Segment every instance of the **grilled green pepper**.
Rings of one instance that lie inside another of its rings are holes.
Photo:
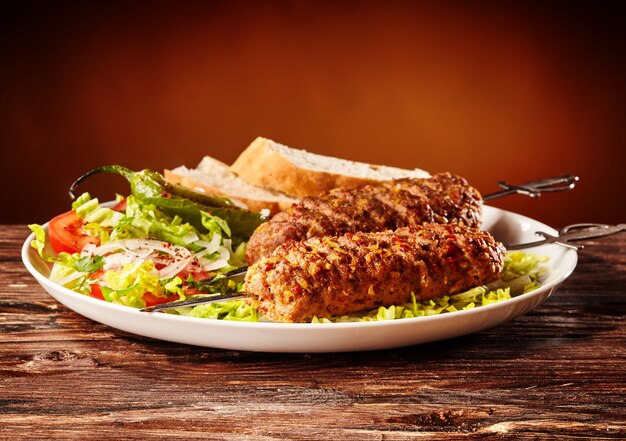
[[[177,215],[203,233],[208,231],[202,222],[202,212],[222,218],[228,223],[233,237],[245,240],[249,238],[257,227],[268,219],[260,214],[236,206],[230,199],[226,198],[207,195],[176,184],[168,183],[160,173],[148,169],[136,172],[124,167],[116,165],[97,167],[78,178],[72,185],[69,192],[71,198],[74,199],[76,187],[91,176],[103,173],[114,173],[122,176],[129,182],[131,189],[131,194],[141,202],[153,205],[165,213],[172,216]]]

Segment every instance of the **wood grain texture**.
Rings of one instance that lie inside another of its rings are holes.
[[[169,343],[124,333],[82,317],[57,303],[41,289],[20,262],[19,249],[28,232],[24,226],[1,226],[0,231],[0,439],[83,439],[88,438],[161,439],[298,439],[399,440],[437,437],[443,439],[626,439],[626,252],[626,234],[589,242],[579,256],[579,265],[572,276],[554,296],[529,314],[495,328],[454,340],[393,350],[339,354],[273,354],[228,351]]]

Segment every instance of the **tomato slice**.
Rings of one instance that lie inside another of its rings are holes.
[[[185,295],[188,296],[200,294],[207,294],[207,292],[205,291],[201,291],[195,288],[187,287],[185,287],[184,290]]]
[[[84,221],[78,217],[74,210],[62,214],[54,218],[49,222],[48,231],[51,247],[58,253],[64,252],[73,253],[80,252],[85,245],[89,243],[99,245],[99,238],[88,235],[83,230]]]
[[[125,212],[127,207],[127,197],[116,203],[116,204],[113,208],[113,210],[120,212]]]
[[[96,299],[105,300],[105,299],[102,293],[101,288],[98,284],[91,284],[90,296],[96,298]]]
[[[163,303],[170,302],[174,301],[179,299],[179,297],[176,293],[166,297],[158,297],[149,292],[145,292],[143,296],[143,300],[145,301],[147,307]]]

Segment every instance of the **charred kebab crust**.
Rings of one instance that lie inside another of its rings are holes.
[[[505,249],[490,234],[477,229],[458,225],[426,224],[419,227],[410,227],[397,230],[371,233],[358,232],[336,237],[315,237],[302,242],[290,241],[279,246],[268,256],[261,259],[249,268],[246,278],[246,290],[254,295],[255,306],[270,320],[284,322],[309,322],[314,316],[323,317],[338,316],[378,307],[405,303],[411,300],[411,291],[421,301],[445,294],[453,294],[496,280],[502,271]]]
[[[291,240],[300,241],[313,237],[338,236],[348,233],[382,231],[415,226],[430,222],[445,224],[454,223],[475,227],[479,226],[482,204],[481,194],[468,184],[464,178],[448,173],[441,173],[427,179],[398,179],[351,190],[337,189],[323,195],[305,198],[301,202],[278,214],[270,221],[260,226],[251,237],[247,247],[247,259],[249,264],[268,254],[281,244]]]

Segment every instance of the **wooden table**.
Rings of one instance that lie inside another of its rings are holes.
[[[261,439],[403,440],[429,436],[449,440],[472,438],[545,439],[626,439],[626,234],[588,242],[574,274],[552,298],[524,317],[477,334],[438,343],[384,351],[330,354],[277,354],[237,352],[173,344],[132,335],[98,324],[63,307],[45,293],[23,267],[18,253],[28,230],[23,226],[1,226],[0,235],[0,439],[100,438]]]

